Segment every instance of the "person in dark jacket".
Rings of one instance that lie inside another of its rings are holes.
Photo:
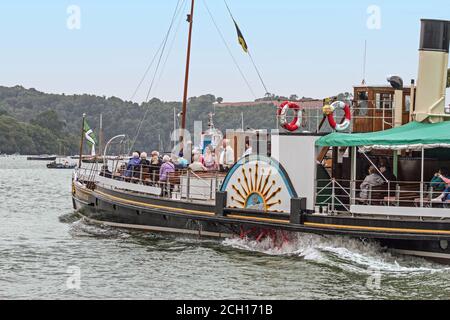
[[[100,176],[108,178],[112,178],[112,173],[109,169],[107,165],[103,165],[101,169]]]
[[[140,173],[140,163],[141,159],[140,158],[140,154],[137,152],[133,152],[132,158],[129,161],[127,165],[127,169],[125,175],[127,178],[138,177],[139,177]]]
[[[378,163],[378,167],[380,171],[383,175],[388,181],[397,181],[397,177],[395,176],[391,167],[388,160],[385,158],[381,158]]]
[[[160,168],[162,164],[162,160],[158,151],[153,151],[151,155],[150,164],[150,174],[151,180],[155,182],[159,181],[159,176]]]

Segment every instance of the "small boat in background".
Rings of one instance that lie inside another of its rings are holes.
[[[57,157],[55,156],[42,155],[38,156],[31,156],[27,157],[27,160],[32,161],[55,161]]]
[[[83,163],[104,163],[105,161],[106,160],[102,157],[93,156],[89,157],[83,157],[82,160]]]
[[[48,169],[72,169],[76,168],[76,165],[74,164],[70,164],[66,161],[63,163],[57,163],[55,160],[54,162],[48,163],[47,166]]]

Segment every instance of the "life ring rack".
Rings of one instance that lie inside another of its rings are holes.
[[[291,132],[295,132],[296,131],[301,127],[303,118],[303,109],[298,104],[293,102],[285,101],[279,107],[277,113],[280,122],[280,126],[287,130]],[[288,122],[287,117],[287,113],[289,109],[293,110],[295,114],[294,119],[290,122]]]

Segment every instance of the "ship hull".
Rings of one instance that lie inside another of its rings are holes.
[[[80,184],[73,184],[73,206],[77,213],[88,222],[126,229],[176,234],[182,234],[200,237],[224,238],[248,235],[258,236],[267,230],[276,230],[287,233],[296,232],[323,235],[335,235],[361,239],[370,239],[379,243],[385,247],[401,254],[417,256],[437,261],[441,263],[450,264],[450,224],[443,222],[398,221],[400,220],[357,218],[351,217],[336,217],[313,215],[306,215],[302,224],[292,224],[287,216],[262,215],[250,214],[246,212],[232,212],[227,215],[217,215],[214,206],[203,204],[196,204],[141,195],[107,189],[98,188],[91,190]]]

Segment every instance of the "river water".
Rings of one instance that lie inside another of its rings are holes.
[[[297,240],[280,248],[273,248],[270,243],[233,239],[215,241],[128,231],[86,224],[78,219],[72,210],[70,188],[71,170],[48,170],[42,162],[27,161],[24,157],[0,158],[0,299],[248,299],[450,299],[450,267],[433,263],[417,258],[398,256],[374,244],[338,237],[324,237],[309,235],[299,235]]]

